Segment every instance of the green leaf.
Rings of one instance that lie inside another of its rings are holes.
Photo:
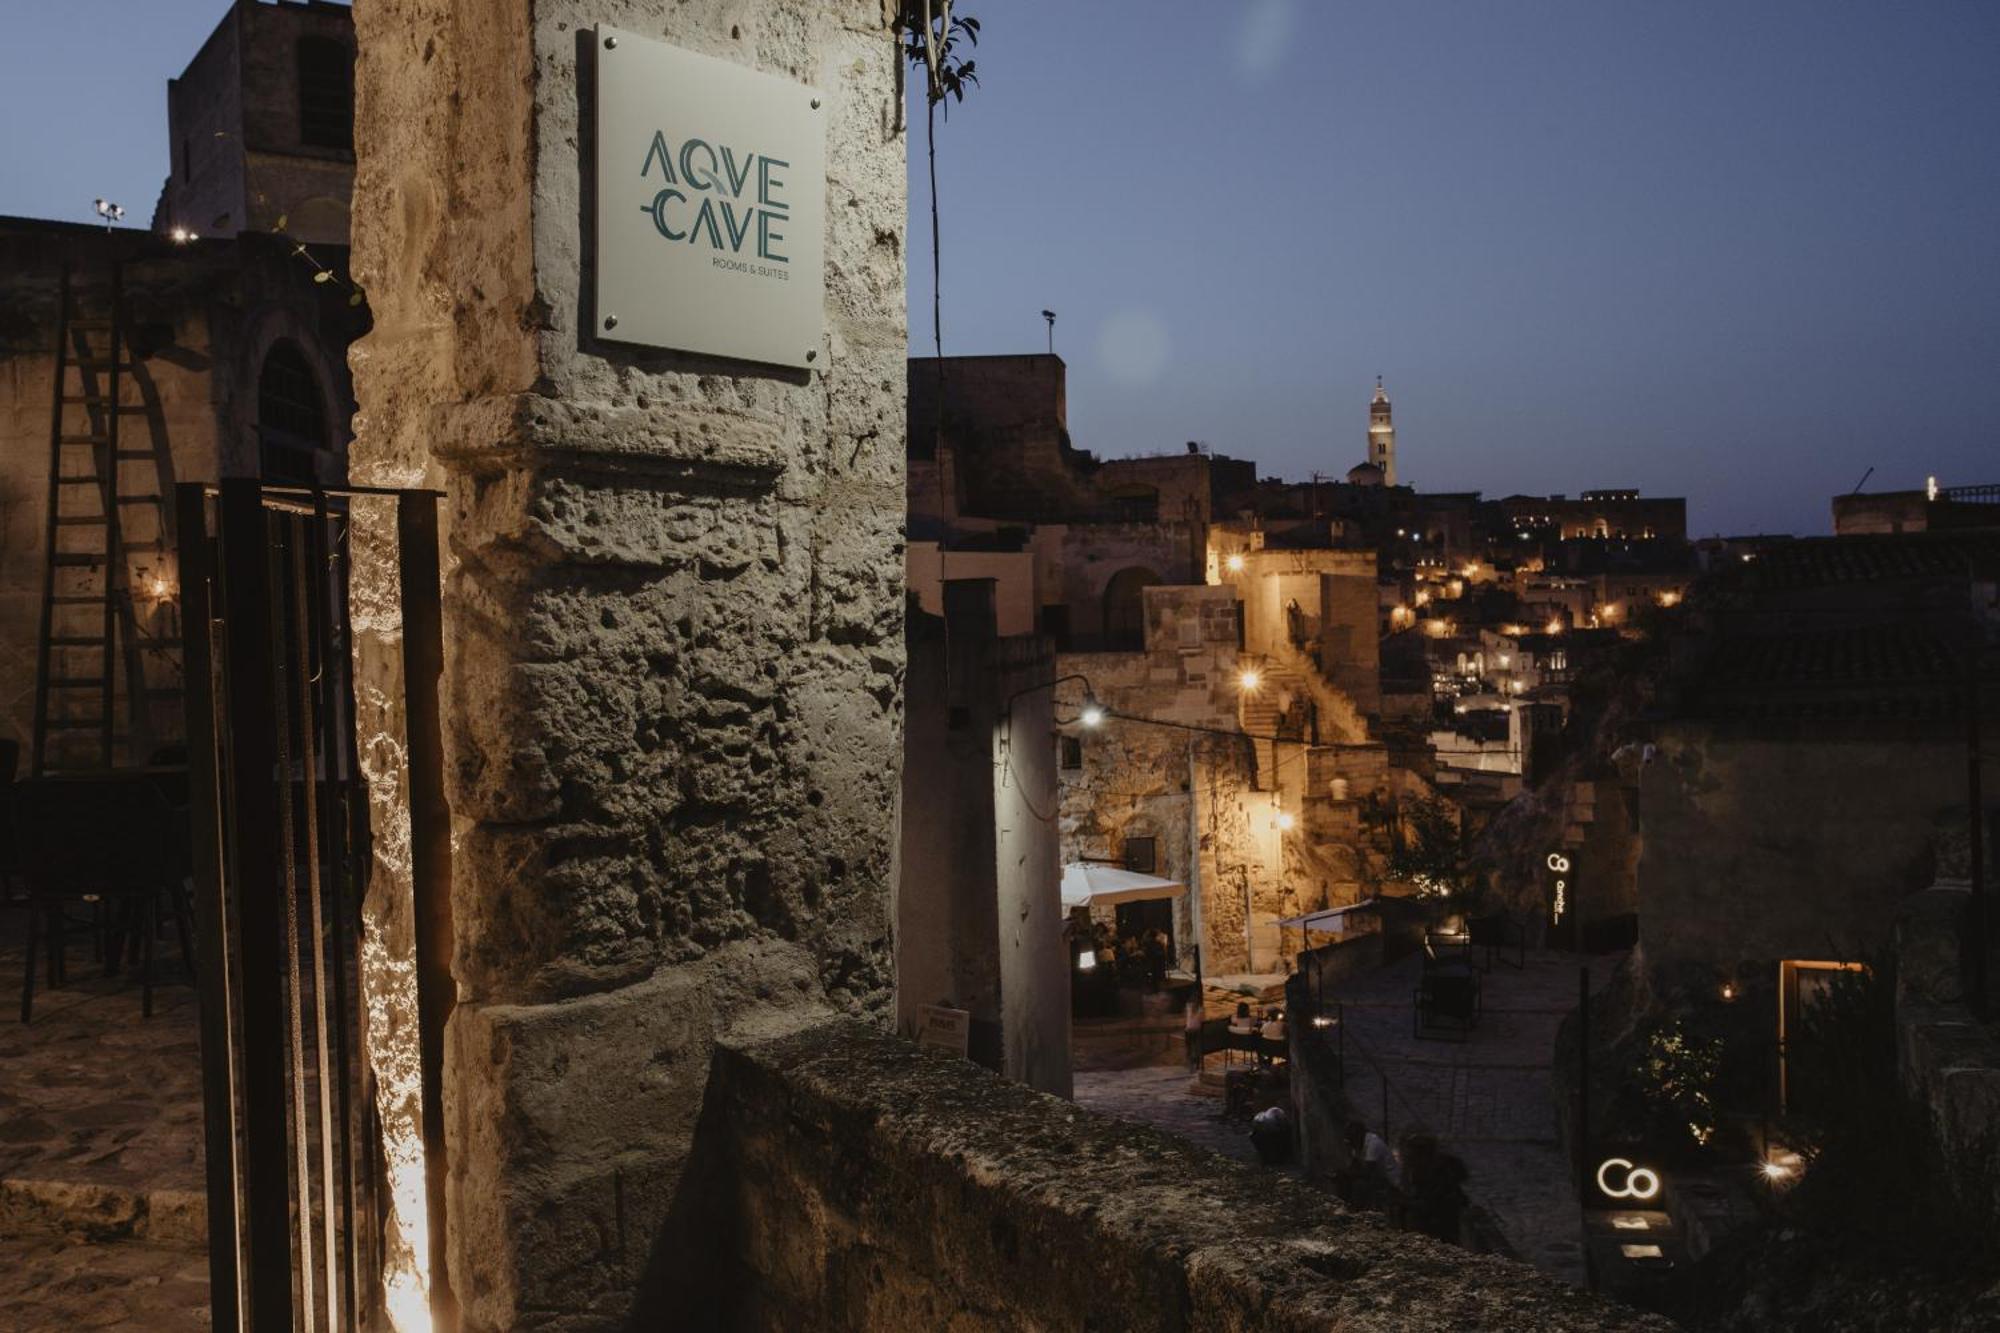
[[[273,230],[279,232],[283,232],[287,229],[288,215],[281,214],[274,223]]]
[[[350,307],[357,307],[361,305],[365,299],[363,293],[357,289],[352,292],[347,300]]]
[[[330,271],[322,270],[315,273],[313,279],[315,283],[325,283],[331,280],[333,275]]]

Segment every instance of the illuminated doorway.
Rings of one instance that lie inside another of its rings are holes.
[[[1778,1097],[1780,1114],[1793,1111],[1793,1082],[1790,1065],[1794,1042],[1802,1039],[1807,1012],[1823,999],[1839,974],[1865,971],[1865,966],[1857,962],[1795,959],[1780,961],[1777,1047],[1778,1051]]]

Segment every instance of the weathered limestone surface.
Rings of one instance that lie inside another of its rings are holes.
[[[1145,1126],[1110,1120],[1001,1080],[963,1061],[925,1055],[856,1024],[837,1022],[720,1047],[703,1146],[716,1201],[707,1214],[710,1281],[656,1310],[673,1325],[763,1329],[1613,1330],[1669,1328],[1669,1324],[1546,1279],[1528,1267],[1461,1251],[1344,1211],[1324,1192],[1244,1166]]]
[[[358,481],[439,486],[447,495],[445,735],[459,998],[447,1059],[452,1277],[468,1328],[598,1326],[620,1318],[686,1162],[715,1028],[743,1012],[797,1001],[883,1018],[891,994],[888,908],[900,734],[904,390],[904,148],[895,110],[895,50],[880,0],[830,2],[381,0],[358,7],[356,265],[378,323],[352,357],[361,411],[352,466]],[[828,98],[825,369],[807,373],[598,342],[591,334],[586,189],[591,28],[601,22],[814,85]],[[373,921],[386,960],[409,930],[394,793],[400,774],[395,578],[380,529],[363,533],[356,559],[363,719],[384,827]],[[407,980],[380,960],[371,983],[380,997]],[[392,1002],[370,1007],[385,1028],[405,1021]]]

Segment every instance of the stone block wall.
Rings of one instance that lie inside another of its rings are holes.
[[[1824,721],[1756,733],[1688,722],[1661,728],[1654,757],[1639,772],[1637,902],[1648,961],[1657,967],[1684,962],[1730,968],[1746,960],[1864,956],[1887,943],[1899,902],[1930,882],[1934,828],[1941,812],[1964,803],[1964,742],[1948,723],[1929,725]]]
[[[358,38],[355,262],[378,322],[352,356],[362,410],[352,471],[366,483],[439,486],[446,494],[443,711],[458,998],[445,1056],[450,1274],[468,1329],[599,1326],[621,1316],[682,1186],[718,1026],[798,1003],[888,1020],[891,986],[889,909],[901,735],[904,470],[904,157],[890,10],[877,0],[651,3],[378,0],[354,11]],[[825,338],[816,370],[803,372],[597,341],[589,313],[590,30],[602,23],[813,85],[827,98]],[[357,532],[358,710],[377,799],[378,863],[371,899],[370,1015],[389,1029],[407,1022],[407,853],[400,839],[399,624],[385,528]],[[383,1107],[385,1123],[408,1126],[408,1098]]]
[[[708,1206],[676,1262],[699,1266],[702,1283],[660,1282],[638,1314],[656,1326],[774,1329],[1262,1330],[1667,1329],[1666,1323],[1547,1279],[1528,1267],[1454,1249],[1343,1210],[1324,1192],[1223,1158],[1147,1127],[1101,1118],[949,1058],[928,1056],[849,1023],[730,1041],[719,1049],[704,1136]]]

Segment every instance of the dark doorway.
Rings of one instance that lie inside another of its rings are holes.
[[[1134,938],[1142,941],[1154,928],[1164,932],[1169,942],[1169,957],[1173,956],[1171,945],[1174,936],[1173,905],[1170,900],[1157,899],[1116,904],[1116,928],[1119,939]]]

